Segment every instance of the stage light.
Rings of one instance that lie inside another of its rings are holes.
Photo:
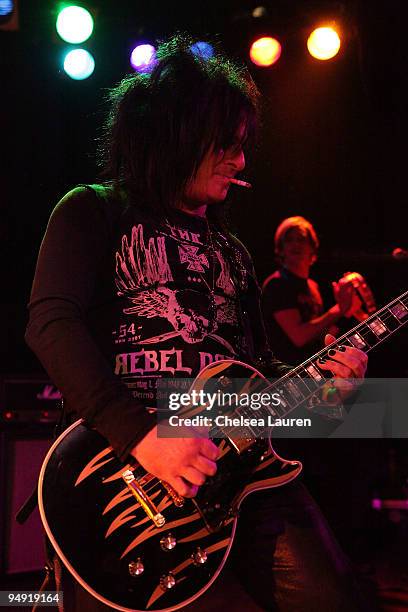
[[[136,71],[141,72],[150,72],[153,68],[156,62],[156,51],[155,47],[149,44],[142,44],[135,47],[131,53],[130,62],[132,66]]]
[[[11,15],[11,14],[14,9],[14,2],[11,0],[0,0],[0,17],[7,17]]]
[[[94,24],[93,19],[88,10],[78,6],[68,6],[59,13],[57,18],[56,27],[59,36],[65,41],[72,44],[80,44],[87,40],[92,35]]]
[[[333,58],[338,53],[341,44],[339,34],[331,27],[319,27],[312,32],[308,38],[307,45],[309,52],[314,58],[321,60],[327,60]]]
[[[259,7],[255,7],[252,12],[252,17],[256,19],[261,19],[267,17],[267,11],[265,7],[263,6],[257,6]]]
[[[250,57],[253,63],[258,66],[267,67],[272,65],[277,62],[281,54],[281,45],[277,39],[270,37],[262,37],[254,42],[251,46],[250,51]]]
[[[214,56],[214,48],[208,43],[201,41],[193,44],[190,48],[191,52],[196,56],[204,60],[208,60]]]
[[[83,80],[89,77],[93,73],[95,66],[95,61],[92,55],[87,51],[83,49],[75,49],[66,54],[64,61],[64,69],[70,78],[77,80]]]
[[[19,28],[18,3],[18,1],[6,0],[0,0],[0,30],[11,31],[17,31]]]

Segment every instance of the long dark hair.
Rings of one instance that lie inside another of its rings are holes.
[[[219,54],[208,60],[192,54],[190,48],[194,41],[189,36],[178,34],[159,46],[156,65],[150,74],[134,74],[127,77],[108,93],[111,106],[101,141],[100,156],[104,179],[112,181],[116,189],[124,189],[136,206],[148,208],[165,215],[170,214],[182,197],[187,183],[195,174],[206,153],[213,146],[215,150],[228,147],[234,143],[240,126],[244,123],[246,129],[243,139],[250,143],[255,140],[258,111],[258,91],[246,69],[238,66]],[[212,206],[208,209],[219,209],[223,207]]]

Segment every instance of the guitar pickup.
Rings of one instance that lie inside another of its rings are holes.
[[[141,485],[136,479],[132,470],[127,470],[122,473],[122,477],[128,488],[132,494],[140,504],[146,513],[148,517],[152,520],[156,527],[162,527],[165,523],[165,517],[160,513],[155,505],[146,493]]]

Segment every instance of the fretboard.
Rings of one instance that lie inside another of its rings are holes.
[[[328,355],[330,350],[349,346],[357,348],[366,353],[370,351],[386,340],[408,322],[408,291],[395,299],[349,331],[298,366],[262,391],[270,393],[278,392],[281,399],[279,405],[272,407],[264,406],[257,410],[255,416],[252,408],[238,408],[235,413],[248,417],[262,417],[268,423],[268,416],[275,418],[283,418],[314,396],[327,381],[327,371],[319,368],[319,360],[332,358]],[[248,428],[247,436],[260,437],[268,430],[255,426]]]

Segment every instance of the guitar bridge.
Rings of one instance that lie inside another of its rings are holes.
[[[165,517],[160,513],[155,505],[146,493],[141,485],[136,479],[131,469],[126,471],[122,473],[122,477],[132,494],[140,504],[150,519],[152,520],[156,527],[162,527],[165,523]]]

